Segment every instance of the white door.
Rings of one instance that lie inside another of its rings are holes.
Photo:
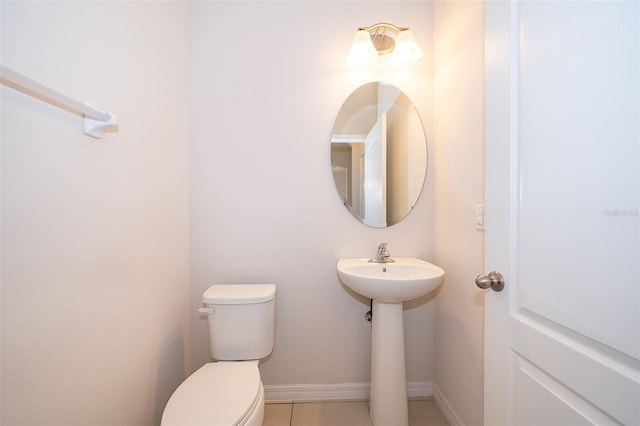
[[[486,2],[485,52],[486,70],[485,138],[486,214],[485,272],[498,271],[504,276],[504,291],[488,291],[485,296],[485,425],[552,425],[613,424],[640,425],[640,204],[640,1],[550,2],[546,1]]]

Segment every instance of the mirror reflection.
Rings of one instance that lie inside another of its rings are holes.
[[[425,179],[427,163],[427,144],[421,121],[411,101],[401,90],[387,83],[373,82],[359,87],[347,98],[336,119],[331,136],[331,165],[336,188],[343,203],[356,218],[365,224],[374,227],[386,227],[399,222],[410,212],[418,199]]]

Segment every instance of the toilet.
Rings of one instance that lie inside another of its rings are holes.
[[[196,371],[179,386],[170,398],[162,415],[161,426],[185,426],[192,425],[205,426],[261,426],[264,415],[264,391],[258,367],[258,361],[271,353],[274,341],[275,298],[276,288],[275,284],[239,284],[235,285],[213,285],[203,293],[203,304],[207,306],[198,310],[207,315],[209,332],[210,353],[215,362],[207,363]]]

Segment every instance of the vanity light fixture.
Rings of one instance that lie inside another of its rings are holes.
[[[354,37],[354,41],[348,56],[348,63],[353,66],[361,67],[373,64],[379,57],[390,54],[393,62],[398,64],[405,65],[415,63],[422,57],[422,51],[416,42],[412,32],[409,27],[398,27],[394,25],[386,23],[380,23],[367,27],[359,27]]]

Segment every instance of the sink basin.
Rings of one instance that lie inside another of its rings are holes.
[[[343,283],[356,292],[366,297],[382,302],[401,302],[417,298],[430,292],[438,286],[444,277],[444,270],[437,266],[422,260],[414,258],[394,258],[395,262],[391,263],[370,263],[367,258],[354,258],[352,259],[340,259],[337,264],[338,276]]]

